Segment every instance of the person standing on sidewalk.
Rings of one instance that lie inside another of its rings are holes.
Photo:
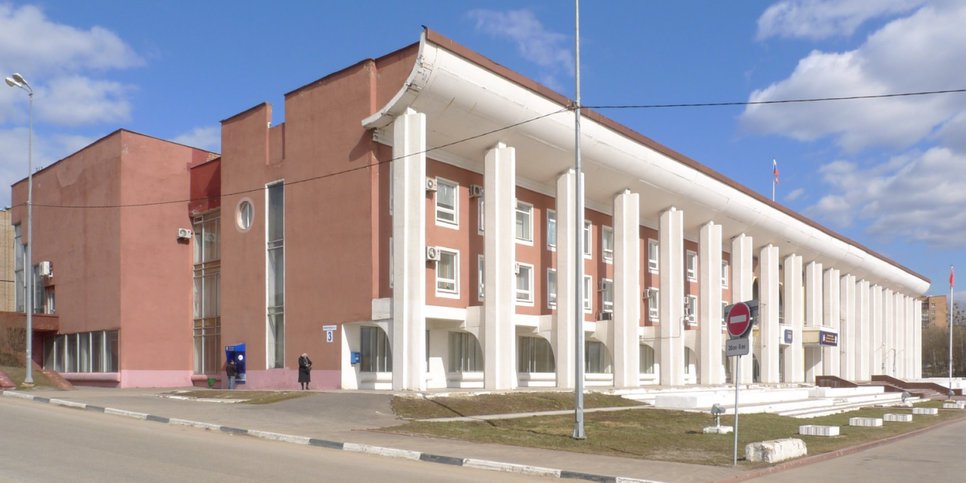
[[[226,372],[228,379],[228,390],[235,390],[235,384],[238,371],[237,365],[234,359],[232,359],[227,362],[226,367]]]
[[[309,390],[310,374],[312,365],[312,361],[308,357],[307,353],[303,353],[298,360],[299,369],[298,376],[298,381],[300,384],[302,390]]]

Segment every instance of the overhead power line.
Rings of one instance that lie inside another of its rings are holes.
[[[894,98],[959,93],[966,93],[966,88],[957,89],[911,92],[868,95],[812,98],[786,99],[755,101],[737,101],[715,102],[662,104],[648,104],[606,105],[592,105],[583,107],[599,110],[612,109],[646,109],[669,108],[712,107],[781,104],[808,103],[837,101]]]

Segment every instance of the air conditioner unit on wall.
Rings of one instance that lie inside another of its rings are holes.
[[[600,314],[599,312],[598,320],[613,320],[613,313],[611,312],[601,312]]]
[[[42,277],[52,277],[53,274],[52,269],[52,265],[50,261],[41,261],[38,265],[38,275]]]
[[[192,236],[192,230],[191,230],[187,228],[178,228],[177,233],[177,238],[183,240],[190,239]]]
[[[521,270],[521,266],[519,263],[515,263],[514,266],[514,273],[515,275],[519,275]]]
[[[483,197],[484,193],[483,187],[479,185],[471,185],[470,188],[470,197],[478,198],[479,197]]]
[[[429,261],[440,261],[440,251],[438,247],[431,246],[426,248],[426,259]]]
[[[434,192],[437,191],[437,182],[435,178],[427,178],[426,181],[426,191]]]

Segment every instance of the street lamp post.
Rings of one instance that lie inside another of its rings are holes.
[[[24,385],[33,385],[32,370],[32,325],[34,285],[34,277],[32,261],[32,248],[33,244],[32,233],[32,176],[33,172],[32,163],[32,104],[33,90],[24,77],[20,73],[15,73],[5,79],[6,84],[11,87],[20,88],[28,93],[28,180],[27,213],[27,238],[26,261],[24,268],[24,274],[27,280],[26,289],[26,357]]]

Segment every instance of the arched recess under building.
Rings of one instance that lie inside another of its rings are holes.
[[[392,352],[390,340],[387,334],[387,323],[377,323],[363,324],[342,324],[343,352],[341,385],[343,389],[367,389],[392,390]],[[360,356],[358,362],[352,363],[352,353],[356,353]]]
[[[588,338],[585,342],[585,380],[587,386],[613,386],[613,372],[611,355],[605,344],[599,341]]]
[[[697,352],[686,346],[684,350],[684,364],[683,371],[685,384],[697,384],[697,369],[698,361]]]
[[[518,335],[517,340],[517,368],[518,386],[523,387],[554,387],[556,383],[556,373],[555,356],[550,342],[542,336],[536,335]]]
[[[653,347],[647,344],[639,344],[639,380],[641,385],[647,385],[658,384],[659,380],[659,364],[655,359],[656,352]]]

